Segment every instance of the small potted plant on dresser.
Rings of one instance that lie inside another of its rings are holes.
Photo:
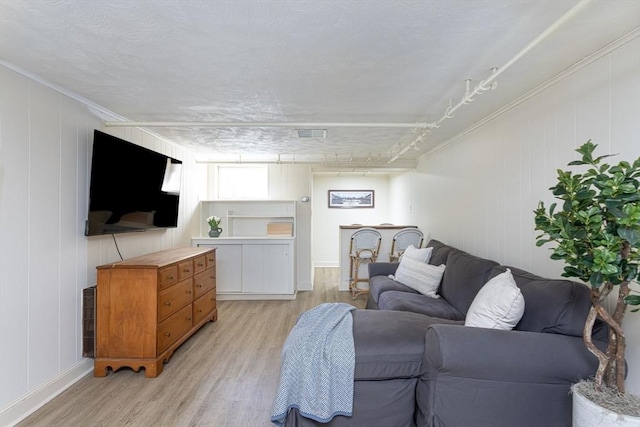
[[[590,141],[575,150],[583,156],[580,160],[570,162],[568,166],[588,166],[588,170],[581,174],[558,170],[557,184],[550,188],[556,198],[562,201],[561,205],[554,203],[547,209],[541,201],[535,211],[535,229],[543,233],[537,237],[537,246],[553,242],[551,259],[565,261],[563,276],[579,278],[590,286],[592,306],[586,320],[583,335],[586,346],[598,358],[599,366],[593,379],[582,381],[573,386],[573,426],[640,426],[640,397],[625,392],[626,362],[638,369],[637,361],[630,362],[625,359],[626,339],[622,324],[628,305],[640,305],[640,294],[631,287],[638,285],[640,253],[640,157],[632,163],[622,161],[615,165],[606,164],[603,160],[611,155],[592,157],[597,146]],[[593,342],[591,337],[595,319],[599,318],[609,326],[609,343],[605,351],[601,351]],[[605,310],[605,301],[614,289],[618,290],[612,313]]]

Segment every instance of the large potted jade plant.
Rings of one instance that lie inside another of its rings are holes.
[[[638,360],[625,360],[626,339],[622,324],[628,305],[640,305],[640,295],[630,287],[639,278],[640,244],[640,157],[632,163],[621,161],[615,165],[608,165],[604,160],[612,155],[594,156],[595,144],[589,141],[576,150],[583,157],[567,165],[588,169],[582,173],[558,169],[557,184],[549,189],[561,203],[552,203],[547,209],[542,201],[535,211],[535,229],[542,232],[537,238],[537,246],[553,243],[551,259],[565,261],[563,276],[577,278],[590,286],[592,305],[584,326],[584,341],[589,351],[597,357],[599,364],[593,380],[580,382],[573,387],[574,401],[574,426],[615,425],[640,425],[640,401],[638,397],[625,392],[626,362],[638,370]],[[592,330],[597,317],[609,325],[609,342],[606,349],[600,350],[592,340]],[[598,416],[576,413],[586,405],[596,409]],[[616,305],[609,311],[604,307],[609,295]],[[612,418],[605,418],[602,413],[607,410],[613,411]],[[601,418],[606,424],[594,424]],[[600,406],[591,406],[592,402]]]

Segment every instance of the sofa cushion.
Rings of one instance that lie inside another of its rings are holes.
[[[527,309],[518,327],[519,330],[542,332],[548,332],[581,337],[583,333],[584,324],[591,306],[589,291],[586,286],[567,280],[557,280],[545,279],[529,282],[521,287]]]
[[[401,261],[399,266],[395,274],[394,280],[411,288],[419,292],[424,295],[434,298],[439,298],[437,293],[445,268],[444,264],[437,266],[428,264],[424,262],[418,261],[412,258],[405,257]]]
[[[486,282],[492,268],[499,265],[494,261],[474,256],[459,250],[451,250],[447,258],[446,267],[439,291],[439,294],[460,312],[466,315],[470,305],[478,292]]]
[[[379,310],[393,310],[417,313],[433,317],[459,321],[463,321],[466,316],[442,298],[436,299],[420,294],[410,293],[399,291],[386,291],[380,297],[378,304]]]
[[[352,310],[354,342],[356,355],[354,380],[381,380],[397,378],[407,378],[420,376],[424,372],[423,365],[426,331],[429,326],[438,323],[457,323],[408,312],[368,310]]]
[[[437,265],[446,264],[446,262],[449,252],[454,249],[454,248],[439,241],[432,238],[426,245],[427,248],[432,248],[431,256],[428,262],[433,265]]]
[[[490,274],[494,275],[504,271],[508,268],[512,271],[516,283],[520,288],[525,301],[525,310],[522,318],[515,328],[517,330],[561,334],[579,337],[583,336],[584,323],[591,307],[590,292],[588,286],[568,280],[556,279],[546,279],[513,267],[499,266]],[[607,327],[598,319],[594,327],[593,338],[602,341],[607,341]]]
[[[420,294],[416,290],[395,281],[386,276],[374,276],[369,278],[369,283],[370,293],[369,298],[378,305],[380,296],[383,292],[392,291],[390,290],[397,291],[407,292],[411,294]]]
[[[478,327],[493,329],[512,330],[519,321],[523,315],[525,308],[524,299],[520,290],[516,284],[510,270],[508,270],[496,276],[488,281],[480,290],[474,299],[467,313],[465,320],[465,326]]]
[[[433,248],[427,248],[429,247],[421,248],[416,248],[412,245],[409,245],[400,257],[400,261],[405,258],[410,258],[420,262],[426,263],[429,262]]]
[[[536,280],[546,280],[542,277],[529,272],[515,267],[509,266],[504,266],[500,265],[493,268],[489,274],[488,279],[489,280],[500,274],[504,273],[508,269],[510,270],[516,284],[520,287],[524,284]]]

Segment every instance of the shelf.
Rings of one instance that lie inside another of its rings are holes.
[[[292,216],[287,216],[265,215],[245,215],[229,214],[228,213],[227,218],[249,219],[287,219],[292,220],[295,218]]]
[[[207,236],[209,229],[206,218],[213,215],[220,217],[222,221],[220,227],[223,231],[220,238],[295,237],[296,223],[296,200],[208,200],[201,201],[200,208],[201,215],[200,230],[200,236]],[[288,231],[282,236],[274,235],[273,230],[275,222],[275,228],[281,223],[291,223],[290,235]]]

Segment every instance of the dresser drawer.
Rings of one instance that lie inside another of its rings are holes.
[[[191,277],[194,273],[194,267],[193,262],[194,261],[190,260],[188,261],[182,262],[178,264],[178,281],[181,281]]]
[[[177,265],[174,265],[161,269],[158,274],[159,276],[159,289],[164,289],[178,282],[178,269]]]
[[[192,279],[190,278],[160,292],[158,300],[158,322],[162,321],[186,305],[191,303],[193,299]]]
[[[193,317],[194,325],[198,323],[206,317],[209,317],[216,308],[216,293],[215,288],[205,294],[201,297],[194,301],[193,306]]]
[[[215,266],[216,262],[216,251],[211,251],[205,255],[206,257],[206,268],[211,268]]]
[[[206,258],[203,254],[203,256],[196,257],[194,261],[195,263],[195,268],[194,272],[195,274],[199,273],[203,271],[207,268],[206,263]]]
[[[187,333],[191,328],[193,323],[192,318],[192,306],[188,305],[161,323],[158,328],[158,351],[159,353],[163,351],[173,343]]]
[[[215,274],[214,269],[208,269],[203,272],[196,275],[194,279],[194,299],[198,298],[210,290],[215,288]]]

